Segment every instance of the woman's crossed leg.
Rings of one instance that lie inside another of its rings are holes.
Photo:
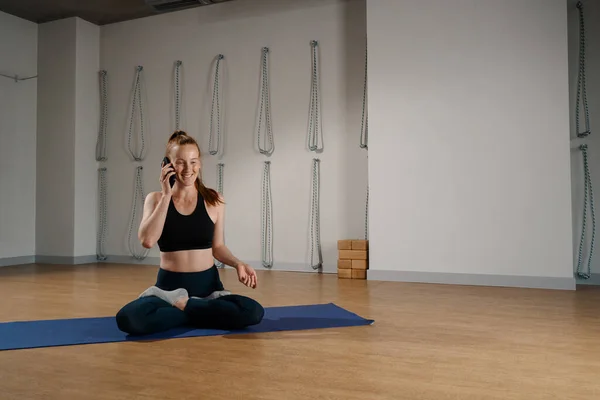
[[[187,293],[184,289],[177,298],[161,297],[153,295],[141,297],[125,305],[116,315],[117,324],[120,330],[132,335],[142,335],[160,332],[179,327],[190,327],[208,329],[239,330],[260,323],[264,316],[264,308],[255,300],[245,296],[229,294],[214,298],[187,297]]]

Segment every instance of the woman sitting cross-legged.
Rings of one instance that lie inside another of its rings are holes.
[[[200,149],[196,141],[184,132],[176,131],[168,140],[166,154],[170,161],[162,167],[160,177],[161,191],[149,193],[145,201],[142,219],[139,229],[139,238],[145,248],[150,248],[157,242],[160,250],[160,265],[156,283],[131,302],[117,312],[116,321],[120,330],[132,335],[152,334],[178,327],[210,328],[231,330],[240,329],[260,323],[264,315],[264,309],[257,301],[244,296],[232,294],[223,287],[214,259],[235,268],[241,282],[251,288],[257,288],[257,277],[255,271],[248,265],[234,257],[224,243],[224,201],[217,192],[204,186],[201,179]],[[173,185],[169,182],[172,176],[176,178]]]

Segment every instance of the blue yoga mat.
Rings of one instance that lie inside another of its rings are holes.
[[[363,318],[332,303],[325,304],[273,307],[265,308],[265,316],[260,324],[241,330],[232,331],[211,329],[178,328],[156,334],[140,336],[131,336],[119,330],[114,317],[83,318],[10,322],[0,323],[0,350],[10,350],[32,348],[131,341],[151,340],[249,333],[257,333],[357,326],[370,325],[375,321]]]

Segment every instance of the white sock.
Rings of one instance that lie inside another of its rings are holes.
[[[139,297],[140,298],[144,297],[153,296],[160,298],[173,305],[180,299],[183,298],[188,297],[188,293],[186,289],[182,288],[170,291],[166,291],[159,288],[155,286],[152,286],[142,293]]]

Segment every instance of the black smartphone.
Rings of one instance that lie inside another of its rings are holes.
[[[168,157],[164,157],[162,161],[161,166],[162,167],[165,165],[170,163],[170,159]],[[170,178],[170,186],[173,187],[175,183],[176,179],[175,175],[172,175]]]

